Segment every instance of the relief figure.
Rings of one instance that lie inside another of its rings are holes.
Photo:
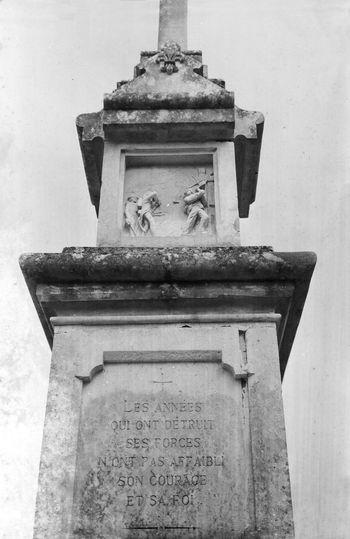
[[[205,180],[197,184],[196,184],[185,191],[184,196],[185,208],[184,210],[187,215],[187,222],[183,234],[189,234],[194,231],[205,232],[209,223],[209,217],[207,211],[205,210],[208,206],[205,190],[206,180]]]
[[[156,191],[148,191],[140,197],[133,195],[128,196],[124,210],[125,226],[128,230],[130,235],[135,237],[148,234],[155,235],[156,231],[154,218],[155,210],[161,205]]]
[[[139,226],[138,219],[138,209],[139,211],[138,202],[138,197],[135,195],[130,195],[127,199],[124,210],[125,226],[128,230],[130,235],[134,237],[141,235],[141,230]]]
[[[144,234],[147,234],[149,231],[151,235],[155,235],[156,230],[154,218],[153,216],[156,209],[160,206],[160,202],[156,191],[147,191],[139,200],[139,212],[138,210],[139,218],[139,225]]]

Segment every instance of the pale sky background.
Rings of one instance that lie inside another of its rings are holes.
[[[272,245],[276,251],[316,251],[318,262],[285,377],[283,388],[297,539],[346,539],[350,537],[350,308],[349,294],[350,162],[350,0],[189,0],[189,48],[201,48],[211,77],[225,78],[228,89],[235,91],[237,106],[263,112],[266,118],[256,202],[249,219],[240,221],[244,245]],[[103,93],[113,89],[117,80],[131,78],[140,50],[155,50],[157,42],[158,0],[0,0],[0,95],[1,245],[0,276],[1,281],[0,450],[0,537],[7,539],[30,539],[32,531],[39,460],[49,369],[50,351],[16,260],[22,252],[59,252],[66,246],[94,246],[97,220],[89,198],[75,127],[76,115],[101,109]]]

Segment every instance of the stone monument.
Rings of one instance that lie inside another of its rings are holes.
[[[269,247],[240,247],[239,219],[247,217],[255,197],[263,124],[263,114],[239,109],[223,80],[210,79],[200,51],[187,49],[187,0],[161,0],[158,51],[142,52],[132,80],[119,82],[116,89],[104,97],[103,111],[78,116],[77,129],[91,199],[99,219],[96,248],[67,248],[60,253],[22,255],[21,266],[52,351],[52,361],[41,459],[34,534],[35,539],[92,538],[194,538],[290,538],[294,535],[281,390],[281,381],[304,304],[315,261],[313,253],[276,253]]]

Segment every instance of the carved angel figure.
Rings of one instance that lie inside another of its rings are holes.
[[[183,233],[185,234],[189,234],[195,230],[203,232],[207,229],[209,222],[209,216],[205,209],[208,207],[208,204],[205,192],[205,188],[206,182],[204,181],[186,190],[184,194],[185,212],[188,216],[186,226]]]

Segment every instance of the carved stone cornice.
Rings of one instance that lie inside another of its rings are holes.
[[[277,253],[266,247],[216,248],[182,248],[69,248],[60,253],[22,255],[20,262],[21,267],[50,345],[53,339],[53,324],[72,321],[84,325],[92,322],[96,325],[96,315],[102,324],[145,323],[229,323],[277,323],[281,373],[284,372],[305,301],[316,258],[313,253]],[[226,306],[223,318],[217,310],[217,301]],[[192,315],[181,307],[192,302]],[[137,314],[133,311],[135,303],[138,307]],[[244,304],[246,316],[241,313]]]

